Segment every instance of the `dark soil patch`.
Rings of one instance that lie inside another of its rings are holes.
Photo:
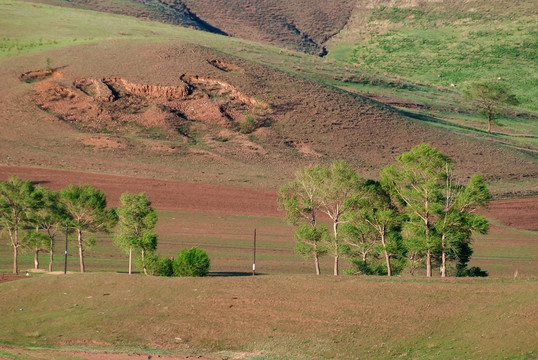
[[[10,274],[0,273],[0,283],[11,281],[18,280],[26,278],[26,276],[20,275]]]

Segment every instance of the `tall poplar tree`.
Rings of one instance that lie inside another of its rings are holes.
[[[139,252],[142,267],[145,274],[147,275],[147,261],[148,255],[152,254],[157,248],[157,235],[154,230],[158,217],[156,211],[151,207],[151,203],[147,198],[145,193],[133,194],[126,192],[121,195],[121,204],[117,211],[119,222],[117,233],[114,238],[114,242],[121,248],[129,254],[129,274],[132,274],[132,260],[133,250]]]
[[[49,252],[49,260],[48,271],[52,272],[53,268],[55,239],[58,231],[69,223],[70,219],[65,207],[61,202],[59,193],[39,186],[35,189],[40,195],[42,200],[42,204],[34,213],[34,221],[37,227],[45,232],[47,241],[47,248]]]
[[[443,183],[447,175],[447,166],[451,166],[449,158],[427,144],[422,144],[412,148],[412,150],[398,156],[396,164],[386,167],[382,172],[382,182],[393,191],[397,198],[405,204],[404,210],[409,216],[410,222],[407,226],[413,228],[413,235],[417,244],[421,246],[426,254],[426,273],[427,277],[432,277],[432,258],[439,245],[439,237],[435,227],[435,221],[444,205],[443,196]]]
[[[326,214],[333,221],[333,236],[330,245],[334,259],[333,273],[336,277],[339,273],[339,258],[341,250],[340,248],[338,228],[342,222],[342,216],[352,209],[353,199],[361,196],[360,191],[365,181],[358,176],[357,172],[344,161],[335,161],[328,167],[318,166],[316,169],[320,180],[319,191],[315,196],[316,200],[319,204],[320,211]]]
[[[353,204],[353,209],[345,216],[345,220],[357,228],[361,226],[370,228],[370,231],[362,231],[361,234],[366,233],[375,233],[374,241],[381,246],[385,261],[388,276],[392,276],[391,256],[401,255],[403,251],[400,240],[400,236],[399,232],[401,223],[401,217],[397,209],[392,203],[390,196],[382,187],[380,183],[370,180],[364,187],[362,194],[357,203]]]
[[[325,244],[326,238],[324,228],[318,228],[317,219],[320,205],[318,198],[321,182],[319,175],[318,167],[309,167],[297,171],[295,178],[288,184],[279,188],[278,199],[278,204],[280,208],[285,210],[287,219],[291,224],[295,225],[303,223],[311,229],[307,229],[302,226],[298,228],[294,237],[297,242],[296,251],[303,255],[309,254],[314,259],[315,270],[317,275],[321,274],[319,260],[327,251]]]

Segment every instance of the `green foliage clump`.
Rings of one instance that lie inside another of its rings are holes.
[[[149,273],[154,276],[170,277],[174,275],[173,264],[173,259],[166,257],[161,257],[155,254],[151,254],[151,255],[147,257],[146,262],[148,269]]]
[[[196,247],[192,247],[191,249],[184,249],[179,252],[176,258],[173,262],[173,266],[174,274],[181,277],[187,276],[196,277],[206,276],[209,272],[210,264],[210,260],[207,252],[203,250]]]
[[[251,115],[247,115],[242,123],[239,124],[239,131],[244,134],[249,134],[253,132],[257,127],[257,123],[256,119],[252,116]]]

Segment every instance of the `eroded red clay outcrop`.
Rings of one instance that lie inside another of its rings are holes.
[[[197,87],[202,88],[207,91],[216,93],[218,95],[229,95],[232,100],[237,100],[245,104],[258,107],[265,108],[268,106],[266,104],[252,97],[246,95],[237,90],[236,88],[229,84],[221,80],[214,78],[198,76],[190,76],[184,75],[180,78],[184,81],[192,85]]]
[[[218,154],[227,154],[238,157],[256,159],[268,155],[263,147],[250,142],[247,137],[238,131],[247,116],[255,117],[257,121],[268,114],[270,109],[267,104],[243,93],[230,84],[217,78],[183,75],[172,84],[168,85],[136,83],[120,77],[65,79],[61,76],[34,82],[35,103],[42,109],[54,115],[60,120],[69,122],[82,131],[91,133],[107,131],[107,135],[92,135],[82,137],[80,141],[85,146],[113,151],[127,148],[131,142],[122,138],[124,134],[150,140],[147,150],[165,155],[180,153],[182,144],[192,143],[193,134],[201,134],[208,139],[219,138],[218,131],[225,129],[235,136],[227,136],[226,150],[218,150],[224,143],[216,141],[212,142]],[[164,143],[155,147],[154,140],[174,140],[174,147]]]
[[[120,86],[129,94],[145,98],[169,100],[182,100],[187,98],[192,92],[191,86],[189,84],[182,82],[182,84],[178,86],[152,85],[153,84],[136,84],[128,81],[122,78],[104,78],[103,83],[111,87]]]

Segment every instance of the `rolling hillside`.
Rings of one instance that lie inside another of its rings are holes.
[[[379,170],[394,160],[395,156],[422,142],[429,142],[454,158],[463,177],[480,172],[493,183],[496,194],[527,193],[536,189],[537,167],[534,153],[493,141],[479,133],[465,133],[419,121],[410,114],[334,87],[316,79],[333,69],[333,75],[340,65],[322,64],[316,57],[296,56],[271,47],[187,29],[83,10],[34,5],[9,1],[2,5],[2,15],[14,19],[31,15],[35,21],[8,24],[4,43],[16,39],[21,50],[9,50],[1,57],[2,99],[3,108],[1,157],[10,164],[60,167],[272,189],[288,179],[299,166],[341,158],[346,159],[365,176],[376,177]],[[54,16],[72,20],[53,28]],[[249,131],[243,130],[247,118],[254,119],[255,127]],[[40,69],[44,75],[33,78],[29,71]],[[177,91],[184,95],[171,97],[167,91]],[[31,40],[39,31],[42,40]]]

